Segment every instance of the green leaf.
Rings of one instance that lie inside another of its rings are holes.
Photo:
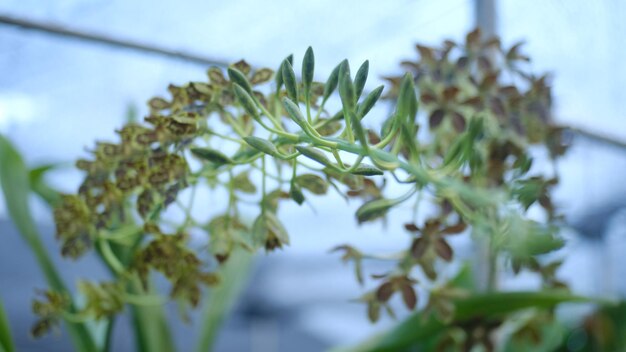
[[[230,66],[227,70],[228,75],[230,79],[233,84],[236,84],[243,88],[249,95],[252,95],[252,88],[249,81],[248,80],[244,74],[235,68]]]
[[[356,102],[356,95],[355,88],[350,75],[350,69],[348,61],[344,60],[340,65],[339,74],[339,92],[343,106],[350,110],[354,110]]]
[[[209,161],[219,165],[228,164],[233,163],[233,160],[224,154],[219,151],[213,149],[205,148],[191,148],[190,150],[193,155],[203,160]]]
[[[337,87],[338,83],[339,72],[341,65],[342,64],[338,64],[333,70],[329,76],[326,83],[324,87],[323,99],[323,103],[325,103]]]
[[[174,345],[167,321],[163,306],[159,305],[131,305],[132,326],[135,333],[136,352],[169,352],[175,350]],[[140,284],[137,279],[130,286],[130,292],[136,294],[144,294]],[[153,289],[149,288],[147,294],[154,294]]]
[[[325,154],[318,150],[310,147],[302,146],[296,146],[295,149],[303,155],[323,165],[327,166],[331,166],[332,164]]]
[[[283,77],[283,81],[288,95],[292,101],[297,102],[299,101],[298,94],[297,83],[294,70],[291,64],[288,60],[284,60],[281,71]]]
[[[573,295],[564,291],[545,291],[541,292],[504,292],[481,294],[460,299],[455,301],[455,310],[453,321],[458,323],[476,318],[484,319],[498,317],[529,308],[550,309],[562,303],[571,302],[591,302],[589,298]],[[410,348],[416,348],[449,327],[436,318],[434,314],[425,315],[420,312],[414,314],[387,332],[370,339],[353,348],[337,349],[336,351],[366,352],[401,351]]]
[[[252,116],[255,120],[259,120],[259,114],[258,109],[254,100],[250,94],[248,94],[244,88],[235,83],[233,87],[234,92],[239,102],[247,113]]]
[[[279,153],[275,145],[269,141],[265,139],[253,136],[248,136],[243,138],[245,142],[254,148],[262,152],[272,156],[276,156],[280,154]]]
[[[364,100],[358,105],[357,110],[357,116],[361,119],[367,115],[367,114],[372,108],[376,103],[380,97],[385,86],[381,85],[368,94]]]
[[[282,68],[283,68],[285,62],[289,61],[287,62],[293,63],[293,55],[291,54],[285,58],[281,63],[281,64],[278,69],[278,71],[275,75],[275,79],[277,92],[279,91],[283,84]]]
[[[310,97],[310,93],[311,87],[313,81],[314,73],[315,60],[313,51],[311,47],[308,47],[304,56],[302,66],[302,80],[304,87],[304,93],[307,100],[308,101]]]
[[[233,306],[240,296],[244,288],[249,276],[253,254],[243,249],[235,249],[231,254],[226,262],[220,267],[219,272],[221,278],[223,278],[218,285],[209,290],[204,299],[202,315],[202,321],[196,347],[196,351],[201,352],[207,352],[213,350],[218,332],[225,318],[230,312]]]
[[[12,340],[11,332],[7,316],[1,301],[0,302],[0,351],[12,352],[16,350]]]
[[[369,68],[369,60],[366,60],[360,67],[357,72],[355,78],[354,83],[356,99],[358,99],[361,95],[363,91],[365,84],[367,80]]]
[[[25,239],[36,259],[38,264],[51,288],[60,292],[68,292],[68,291],[42,242],[31,213],[28,201],[29,193],[29,173],[20,155],[7,139],[0,135],[0,181],[9,215],[21,235]],[[68,323],[67,327],[75,347],[79,351],[93,351],[97,350],[93,337],[84,324],[78,323]]]
[[[46,202],[49,206],[53,207],[59,203],[61,199],[60,193],[52,188],[45,182],[44,177],[49,171],[56,169],[62,165],[58,164],[46,164],[31,169],[29,172],[29,181],[31,190]]]

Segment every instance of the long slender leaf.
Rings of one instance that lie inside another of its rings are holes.
[[[29,174],[20,155],[7,139],[0,135],[0,180],[8,212],[16,227],[31,249],[49,285],[55,290],[62,292],[68,291],[42,242],[32,216],[28,202],[28,198],[30,190],[29,183]],[[96,351],[97,349],[92,336],[84,324],[74,323],[67,323],[68,331],[77,350],[87,352]]]
[[[201,352],[212,351],[216,337],[222,322],[236,301],[242,291],[248,275],[253,256],[253,254],[243,250],[237,250],[232,253],[229,258],[220,271],[221,276],[223,279],[220,284],[211,290],[204,301],[204,308],[202,313],[203,319],[196,351]]]
[[[49,172],[62,166],[61,164],[46,164],[30,169],[29,174],[29,181],[31,190],[37,195],[45,201],[48,205],[52,207],[59,203],[61,198],[60,194],[46,183],[44,179],[45,174]]]
[[[136,342],[136,351],[141,352],[168,352],[175,351],[174,344],[163,307],[158,305],[143,306],[133,305],[131,311],[133,326]],[[140,293],[139,282],[135,282],[130,288],[131,292]]]
[[[562,291],[544,292],[501,292],[476,295],[455,301],[456,308],[454,318],[454,322],[465,321],[475,317],[497,317],[529,308],[536,308],[547,309],[566,302],[590,302],[589,298],[578,296]],[[412,346],[418,346],[427,341],[432,337],[442,332],[448,326],[431,314],[427,316],[417,312],[386,333],[376,336],[353,348],[341,349],[336,351],[361,352],[402,351]]]
[[[1,301],[0,304],[0,351],[12,352],[16,350],[12,340],[9,323]]]

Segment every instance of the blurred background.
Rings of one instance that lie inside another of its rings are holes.
[[[417,58],[414,43],[437,45],[445,39],[462,40],[467,32],[479,25],[486,32],[499,35],[506,47],[524,39],[524,53],[531,57],[534,72],[551,71],[557,122],[591,132],[574,135],[573,146],[557,166],[562,179],[554,199],[571,226],[566,230],[570,255],[560,274],[577,292],[612,297],[626,294],[626,262],[621,254],[626,250],[626,150],[620,141],[626,141],[626,65],[622,64],[626,37],[626,2],[607,0],[493,0],[285,1],[260,2],[249,0],[218,1],[78,0],[0,0],[0,131],[20,149],[29,165],[53,162],[72,162],[97,140],[112,140],[131,109],[141,117],[148,112],[145,102],[154,95],[167,96],[166,85],[205,80],[207,66],[233,63],[243,58],[254,66],[275,68],[291,52],[298,63],[308,46],[315,48],[317,80],[324,81],[336,64],[345,58],[357,63],[370,59],[370,78],[366,90],[382,83],[381,76],[401,73],[399,61]],[[354,343],[394,322],[390,318],[371,326],[365,316],[365,306],[350,301],[364,292],[353,279],[352,269],[327,251],[338,244],[351,243],[380,253],[405,247],[408,236],[399,227],[374,225],[358,228],[353,216],[356,206],[333,196],[315,199],[312,207],[284,207],[280,215],[292,236],[292,244],[281,252],[258,256],[245,293],[218,338],[217,351],[318,351],[334,345]],[[28,332],[34,318],[29,307],[36,288],[46,287],[30,252],[8,220],[4,204],[0,203],[0,295],[6,307],[20,351],[67,351],[69,343],[63,333],[33,341]],[[69,280],[104,277],[106,272],[90,257],[76,263],[56,257]],[[68,167],[50,175],[49,182],[62,191],[75,192],[82,175]],[[57,252],[50,212],[33,198],[33,204],[47,244]],[[178,323],[175,337],[181,351],[190,349],[194,326]],[[130,350],[132,343],[123,323],[116,328],[116,351]],[[532,280],[501,278],[503,287],[532,285]],[[385,263],[367,263],[370,273],[386,271]],[[469,242],[454,244],[471,256]]]

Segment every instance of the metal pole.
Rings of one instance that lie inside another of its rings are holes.
[[[497,253],[491,249],[491,238],[483,238],[476,241],[476,250],[473,262],[475,277],[475,283],[479,291],[492,291],[498,288],[498,262]],[[474,11],[475,26],[481,30],[482,38],[491,38],[497,35],[496,28],[496,15],[495,0],[474,0]],[[491,59],[493,60],[496,52],[490,52]]]
[[[496,6],[495,0],[475,0],[475,26],[481,29],[481,31],[484,37],[489,38],[497,35]]]
[[[224,60],[206,57],[199,55],[182,51],[151,45],[121,38],[117,38],[91,32],[68,28],[58,24],[41,22],[28,20],[0,14],[0,24],[3,24],[40,32],[47,34],[68,38],[115,47],[129,49],[146,53],[150,53],[194,63],[206,66],[220,66],[224,67],[228,66],[228,62]]]

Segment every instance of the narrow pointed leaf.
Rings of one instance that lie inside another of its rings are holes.
[[[219,272],[220,276],[224,278],[218,285],[210,289],[203,301],[204,306],[202,314],[202,320],[196,351],[201,352],[210,351],[214,348],[217,337],[224,320],[229,314],[237,300],[241,296],[250,273],[250,270],[254,255],[251,253],[242,249],[237,249],[232,252],[226,262],[220,267]]]
[[[135,334],[135,350],[142,352],[168,352],[174,350],[174,345],[165,312],[162,306],[156,305],[131,305],[132,326]],[[140,283],[136,281],[130,284],[130,291],[135,294],[144,294],[145,292]],[[154,287],[150,287],[147,294],[155,294]]]
[[[29,194],[29,183],[28,172],[20,155],[6,138],[0,135],[0,185],[2,189],[6,206],[10,217],[21,235],[28,244],[44,275],[49,286],[53,289],[60,292],[68,292],[68,291],[42,242],[41,237],[33,219],[28,200]],[[92,351],[97,350],[93,337],[85,325],[80,323],[68,323],[67,328],[75,347],[79,351]],[[70,309],[74,310],[73,304]]]
[[[0,302],[0,351],[11,352],[15,352],[15,347],[12,338],[12,336],[7,316],[1,301]]]

